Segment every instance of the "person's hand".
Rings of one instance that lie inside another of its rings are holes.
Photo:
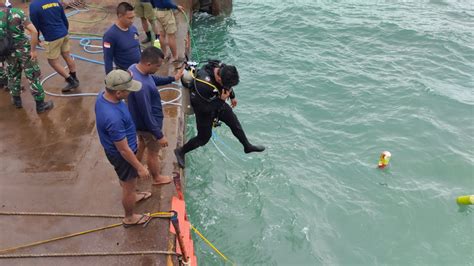
[[[179,5],[177,6],[180,11],[184,13],[185,11],[183,6]]]
[[[31,60],[34,61],[37,59],[37,51],[35,50],[31,50],[30,53]]]
[[[165,136],[162,137],[162,138],[158,140],[158,142],[162,148],[166,147],[168,146],[168,142]]]
[[[175,76],[175,81],[179,81],[184,74],[184,67],[179,70],[178,71],[175,75],[174,78]]]
[[[221,93],[220,98],[221,99],[224,101],[226,101],[230,95],[231,91],[229,90],[227,90],[223,89]]]
[[[235,108],[236,107],[238,102],[236,98],[232,99],[231,100],[231,104],[232,108]]]
[[[150,174],[147,168],[145,168],[142,164],[139,169],[137,169],[138,174],[139,178],[147,179],[150,178]]]

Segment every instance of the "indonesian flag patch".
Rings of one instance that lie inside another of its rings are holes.
[[[104,42],[103,45],[104,48],[110,48],[111,46],[112,45],[108,42]]]

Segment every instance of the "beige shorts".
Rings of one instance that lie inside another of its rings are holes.
[[[69,52],[70,51],[69,38],[67,35],[65,37],[55,40],[51,42],[44,41],[44,47],[46,50],[46,57],[49,59],[55,59],[59,58],[60,54],[65,52]]]
[[[154,135],[149,132],[143,131],[137,131],[138,140],[144,143],[146,148],[153,152],[159,152],[160,148],[161,150],[161,145],[160,145],[158,140]]]
[[[157,9],[156,14],[157,19],[163,30],[166,34],[172,34],[176,32],[177,30],[176,20],[174,15],[173,10],[161,10]]]
[[[141,18],[145,18],[150,21],[155,20],[156,18],[152,5],[148,2],[141,2],[140,0],[136,0],[135,6],[134,9],[136,16],[140,17]]]

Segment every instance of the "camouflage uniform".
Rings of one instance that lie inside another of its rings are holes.
[[[24,71],[25,75],[29,82],[32,95],[34,96],[35,101],[44,101],[45,95],[42,85],[40,83],[40,78],[41,74],[39,66],[36,60],[35,61],[31,60],[30,53],[30,43],[24,32],[26,26],[31,23],[23,10],[16,8],[12,8],[8,17],[10,33],[13,39],[14,47],[14,51],[7,59],[7,65],[8,87],[12,96],[20,96],[21,90],[21,72]],[[5,9],[0,9],[0,36],[6,36],[5,26],[3,21],[6,14]]]
[[[6,66],[6,62],[0,62],[0,87],[4,85],[6,86],[7,84]]]

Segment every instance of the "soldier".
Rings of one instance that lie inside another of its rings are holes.
[[[3,38],[9,34],[11,35],[13,42],[13,51],[7,59],[7,67],[8,85],[12,99],[12,103],[18,108],[22,108],[21,93],[21,73],[23,70],[29,82],[31,92],[36,102],[36,109],[37,113],[42,113],[53,108],[53,101],[44,102],[45,94],[42,86],[40,82],[40,76],[41,74],[39,66],[36,60],[37,56],[36,46],[38,41],[38,32],[34,26],[25,15],[24,11],[18,8],[11,8],[9,11],[5,6],[5,2],[0,0],[0,21],[4,21],[7,14],[8,28],[2,23],[0,29],[0,36]],[[25,34],[25,29],[29,31],[31,35],[30,42]]]
[[[7,82],[8,80],[6,74],[6,62],[4,61],[2,62],[0,62],[0,89],[7,89]]]

